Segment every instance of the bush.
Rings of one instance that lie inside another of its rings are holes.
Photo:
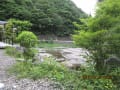
[[[112,76],[112,80],[113,84],[117,85],[117,88],[120,88],[120,67],[116,68],[115,68],[112,70],[111,71],[108,75],[111,75]]]
[[[17,40],[20,44],[22,46],[26,48],[30,48],[36,46],[36,45],[38,41],[38,40],[35,34],[29,31],[24,31],[22,32],[18,35]]]
[[[102,30],[100,31],[94,32],[86,31],[88,32],[82,31],[80,31],[79,34],[75,35],[73,35],[73,40],[74,40],[76,45],[80,46],[80,47],[88,49],[92,56],[92,58],[95,62],[96,63],[96,67],[97,71],[99,71],[101,73],[104,71],[101,71],[105,69],[102,69],[104,64],[104,60],[106,59],[107,55],[106,53],[108,53],[104,50],[107,50],[107,46],[106,45],[105,46],[106,42],[104,38],[105,35],[107,31],[106,30]]]
[[[24,53],[23,51],[24,58],[26,62],[30,59],[32,59],[33,62],[34,60],[33,59],[35,55],[34,49],[31,48],[34,47],[37,45],[38,40],[35,34],[31,32],[27,31],[24,31],[22,32],[18,35],[17,40],[20,44],[23,48],[24,46]]]
[[[15,38],[16,38],[18,34],[24,30],[30,30],[30,29],[32,25],[29,21],[24,21],[13,19],[9,19],[8,22],[5,27],[6,30],[5,35],[7,40],[8,38],[11,42],[12,39],[12,43],[14,41],[15,43]],[[12,29],[16,28],[16,30],[15,31]]]

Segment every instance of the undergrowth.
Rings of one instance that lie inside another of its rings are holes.
[[[111,79],[107,78],[95,78],[95,76],[99,76],[97,72],[96,72],[92,66],[84,68],[81,68],[81,69],[77,71],[75,70],[71,70],[67,68],[61,64],[57,62],[56,62],[51,58],[47,58],[45,61],[39,64],[33,64],[29,62],[26,63],[22,62],[18,62],[9,70],[11,74],[15,74],[18,78],[28,78],[36,80],[39,79],[47,78],[53,81],[58,82],[66,89],[64,90],[116,90],[115,88],[116,86],[112,83]],[[89,78],[85,76],[92,76],[92,78],[89,77]]]
[[[17,58],[23,58],[23,56],[22,52],[18,51],[16,48],[12,47],[6,47],[5,52],[6,50],[6,54],[8,54],[10,56]]]

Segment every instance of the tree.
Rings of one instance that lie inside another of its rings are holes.
[[[37,45],[38,40],[35,34],[29,31],[24,31],[22,32],[18,35],[17,40],[20,44],[23,48],[24,46],[24,53],[23,54],[26,62],[30,60],[29,59],[33,58],[35,54],[34,49],[31,49]]]
[[[90,19],[89,20],[87,25],[88,29],[88,30],[79,31],[79,33],[73,36],[73,38],[76,44],[80,46],[89,50],[93,55],[92,59],[95,60],[96,65],[95,66],[96,70],[101,73],[103,74],[105,69],[103,65],[104,65],[105,59],[106,59],[112,56],[116,56],[116,57],[120,58],[120,32],[119,28],[120,20],[119,22],[120,16],[120,1],[118,0],[112,1],[114,0],[106,0],[102,2],[98,5],[98,8],[96,12],[96,16],[94,18]]]
[[[9,19],[7,25],[6,23],[5,30],[6,30],[5,33],[5,38],[8,39],[10,40],[8,41],[14,40],[11,42],[15,41],[16,38],[18,34],[22,32],[24,30],[30,30],[30,29],[32,25],[29,21],[24,21],[13,19]],[[14,31],[14,29],[15,29],[15,30]]]

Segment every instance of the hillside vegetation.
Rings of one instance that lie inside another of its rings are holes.
[[[72,1],[68,0],[0,0],[0,20],[7,20],[11,18],[14,18],[22,20],[27,20],[33,23],[32,30],[35,32],[40,32],[42,34],[55,34],[61,36],[68,35],[72,33],[74,29],[74,27],[72,23],[73,21],[77,21],[79,17],[80,18],[86,17],[86,15],[83,11],[76,7],[74,3]]]

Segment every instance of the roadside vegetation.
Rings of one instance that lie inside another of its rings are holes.
[[[61,64],[57,62],[52,58],[46,58],[45,61],[39,64],[36,64],[36,65],[29,62],[27,64],[20,62],[19,62],[10,69],[10,72],[17,76],[19,78],[28,78],[36,80],[40,79],[47,78],[53,81],[58,83],[58,87],[63,89],[64,88],[66,90],[79,90],[83,89],[82,90],[86,89],[93,90],[95,89],[100,90],[115,90],[116,86],[114,85],[113,85],[112,81],[111,81],[109,76],[101,76],[101,78],[100,78],[98,73],[95,71],[93,66],[89,66],[88,68],[80,68],[80,70],[71,70],[67,68]],[[88,77],[89,76],[91,77]]]

